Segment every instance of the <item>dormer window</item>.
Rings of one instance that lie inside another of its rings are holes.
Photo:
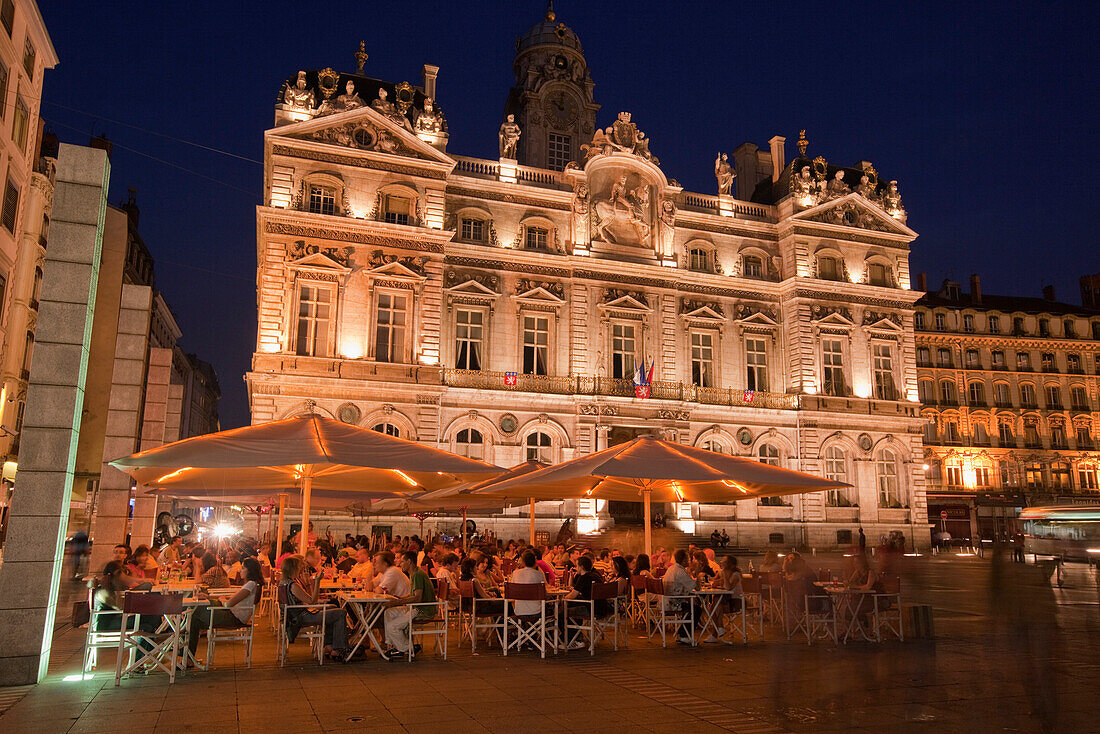
[[[923,312],[914,312],[914,328],[917,330],[925,330],[925,316]]]
[[[868,284],[878,286],[888,286],[889,284],[886,266],[878,263],[870,263],[868,266]]]
[[[1073,320],[1067,319],[1063,321],[1063,329],[1065,338],[1076,338],[1075,327]]]
[[[988,329],[989,333],[995,334],[1000,333],[1000,327],[999,316],[988,316]]]
[[[961,295],[960,285],[954,283],[947,283],[945,290],[945,294],[948,299],[955,300],[959,300]]]
[[[705,272],[709,272],[713,271],[711,254],[706,248],[692,248],[689,252],[689,269],[694,271]]]
[[[964,332],[971,333],[975,332],[974,321],[974,316],[969,314],[963,315],[963,328]]]
[[[1039,337],[1050,337],[1050,323],[1048,319],[1039,319]]]
[[[543,250],[548,249],[549,231],[547,228],[536,226],[526,226],[524,236],[524,248],[528,249]]]
[[[482,242],[486,241],[486,224],[484,220],[470,217],[463,217],[460,223],[460,238],[465,241]]]
[[[312,213],[328,215],[335,215],[336,211],[336,193],[335,188],[326,186],[315,185],[311,185],[309,195],[309,211]]]
[[[744,255],[742,261],[742,266],[743,276],[747,278],[756,278],[758,279],[763,277],[763,263],[760,257],[753,255]]]
[[[935,317],[935,329],[938,331],[946,331],[946,317],[944,313],[936,313],[934,319]]]
[[[392,194],[387,194],[384,198],[384,212],[383,221],[392,224],[409,225],[412,220],[412,199],[407,196]]]
[[[840,280],[840,270],[837,258],[829,256],[823,256],[818,258],[818,278],[826,280]]]

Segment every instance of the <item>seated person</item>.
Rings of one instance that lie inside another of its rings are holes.
[[[227,574],[223,567],[217,561],[217,559],[213,552],[208,552],[202,557],[201,564],[202,572],[200,577],[201,583],[210,588],[226,588],[231,585]]]
[[[496,600],[492,603],[478,603],[477,608],[479,614],[494,615],[499,615],[503,613],[503,601],[487,591],[477,577],[477,569],[480,564],[472,555],[463,560],[460,566],[460,580],[472,582],[475,598],[484,599]],[[470,603],[463,599],[463,611],[470,611]]]
[[[131,550],[129,546],[124,544],[115,545],[112,551],[112,560],[116,561],[123,565],[126,571],[130,576],[139,577],[143,576],[141,570],[133,563]]]
[[[143,578],[155,580],[158,576],[160,568],[147,545],[140,545],[135,551],[131,560],[131,564]]]
[[[226,572],[228,578],[231,584],[237,584],[242,568],[242,557],[239,551],[231,549],[226,552],[225,559],[223,566]]]
[[[196,652],[200,633],[209,629],[210,619],[214,615],[214,628],[238,628],[247,626],[251,619],[265,583],[260,563],[254,558],[250,557],[241,562],[241,570],[244,580],[242,587],[231,596],[220,603],[212,602],[208,605],[196,608],[189,626],[188,647],[193,657]],[[212,612],[211,607],[219,607],[229,608],[229,612]]]
[[[354,560],[354,564],[347,572],[352,581],[363,582],[365,586],[371,586],[375,575],[374,567],[371,561],[371,555],[369,549],[364,547],[357,550]]]
[[[454,595],[457,596],[458,590],[458,583],[459,563],[458,556],[453,552],[447,552],[441,558],[435,569],[435,574],[437,579],[444,580],[448,586],[448,596]]]
[[[724,528],[721,531],[720,540],[719,544],[721,548],[727,547],[730,541],[729,537]]]
[[[338,607],[330,609],[299,609],[289,610],[287,615],[288,639],[292,642],[299,628],[305,626],[320,625],[323,618],[325,627],[325,650],[333,660],[343,661],[347,654],[347,617],[344,609]],[[321,573],[309,574],[309,568],[302,556],[292,555],[285,559],[280,570],[282,591],[281,598],[287,599],[288,605],[318,605]]]
[[[474,577],[484,592],[490,596],[499,596],[499,588],[498,583],[492,574],[492,566],[494,557],[482,554],[475,565],[475,572]]]
[[[673,553],[673,563],[669,566],[662,579],[665,596],[665,609],[677,613],[684,611],[686,603],[692,603],[682,599],[670,599],[666,597],[681,597],[690,596],[694,590],[698,588],[698,583],[687,570],[684,565],[688,563],[688,555],[685,549],[680,548]],[[679,627],[677,639],[681,644],[692,644],[692,640],[684,634],[684,629]]]
[[[510,581],[517,584],[546,584],[546,577],[543,571],[538,567],[536,554],[530,550],[526,550],[521,557],[521,566],[512,573]],[[512,608],[516,616],[525,617],[540,616],[543,605],[541,601],[523,600],[517,600],[512,603]]]
[[[181,556],[183,544],[183,539],[179,536],[174,536],[161,550],[159,556],[159,563],[163,566],[170,566],[181,561]]]
[[[592,584],[604,582],[603,577],[593,569],[593,562],[591,556],[583,555],[577,559],[577,572],[572,579],[572,590],[563,598],[566,603],[563,608],[563,617],[576,616],[587,616],[591,608],[589,604],[571,604],[571,600],[592,600]],[[609,600],[596,600],[594,607],[594,613],[597,618],[605,618],[611,611]],[[586,646],[583,642],[576,640],[569,649],[578,649]]]
[[[150,583],[130,574],[125,565],[116,560],[108,563],[98,581],[99,585],[93,597],[93,602],[98,610],[113,610],[121,612],[123,608],[123,594],[131,589],[146,590],[152,588]],[[98,617],[96,621],[96,631],[116,631],[121,629],[122,614],[111,614]],[[160,627],[161,617],[142,616],[138,629],[152,634]]]
[[[712,548],[708,548],[703,551],[706,558],[706,562],[714,573],[717,574],[720,569],[720,565],[717,561],[715,552]]]
[[[714,578],[715,572],[711,567],[705,553],[701,551],[695,551],[689,570],[692,576],[696,578],[699,586],[705,586]]]
[[[628,594],[632,575],[627,560],[621,556],[614,556],[612,565],[613,567],[612,578],[618,581],[618,595],[621,596]]]
[[[390,648],[381,656],[389,661],[408,654],[410,642],[408,619],[409,604],[433,604],[436,600],[433,586],[426,572],[418,564],[418,551],[410,550],[402,554],[400,572],[401,578],[407,578],[407,586],[404,594],[393,593],[395,598],[387,602],[384,617],[385,639]],[[436,616],[436,607],[416,607],[415,620],[428,620]],[[414,654],[420,653],[421,647],[418,643],[412,646]]]

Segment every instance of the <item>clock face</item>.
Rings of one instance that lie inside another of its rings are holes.
[[[550,94],[544,104],[544,110],[551,123],[560,128],[571,126],[579,116],[580,105],[573,96],[563,91],[559,91]]]
[[[556,68],[562,70],[566,70],[568,63],[565,57],[561,55],[556,55],[553,59],[553,63]]]

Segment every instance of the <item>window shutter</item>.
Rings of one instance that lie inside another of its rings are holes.
[[[0,222],[6,228],[14,234],[16,221],[19,197],[19,190],[10,179],[7,182],[4,196],[2,214],[0,214]]]

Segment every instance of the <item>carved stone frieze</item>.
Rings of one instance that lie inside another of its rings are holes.
[[[773,321],[778,321],[777,313],[776,309],[763,304],[753,303],[738,303],[735,309],[735,320],[742,321],[758,315],[763,316]]]
[[[850,322],[854,322],[850,308],[843,306],[826,306],[818,304],[814,304],[811,308],[812,320],[819,321],[835,314]]]
[[[566,202],[522,196],[497,192],[448,186],[446,191],[448,195],[463,196],[476,199],[500,201],[528,206],[567,211],[571,209],[571,202]]]
[[[686,421],[690,420],[690,411],[684,410],[662,409],[658,409],[655,414],[655,418],[661,420],[667,420]]]
[[[297,260],[312,254],[321,254],[343,266],[347,267],[355,248],[349,247],[338,248],[334,247],[324,247],[314,244],[308,244],[303,240],[296,240],[287,250],[289,259]]]
[[[871,310],[866,310],[863,314],[863,325],[870,325],[885,320],[890,322],[900,327],[902,326],[902,319],[898,314],[889,312],[879,312]]]
[[[892,309],[912,309],[912,304],[903,301],[863,296],[857,296],[805,289],[799,289],[794,292],[793,297],[823,301],[842,301],[861,305]]]
[[[629,297],[643,304],[648,303],[645,293],[640,291],[614,288],[610,288],[605,291],[603,303],[610,303],[624,297]]]
[[[581,404],[579,408],[580,415],[597,415],[618,416],[619,412],[618,407],[611,405]]]
[[[402,256],[391,254],[379,249],[371,252],[369,260],[369,267],[372,269],[378,268],[391,263],[397,263],[420,275],[424,275],[424,266],[429,259],[425,256],[414,257],[408,256]]]
[[[384,246],[416,251],[435,252],[443,252],[443,244],[361,232],[354,232],[314,226],[308,226],[287,222],[266,222],[264,232],[270,234],[296,236],[337,241],[343,241],[360,244]]]
[[[448,176],[446,171],[386,161],[382,161],[352,156],[342,155],[337,153],[308,150],[282,145],[273,145],[271,154],[354,167],[382,170],[409,175],[435,179],[444,179]]]
[[[874,231],[892,231],[887,225],[854,201],[849,200],[811,216],[810,221],[841,225]]]
[[[724,314],[722,305],[714,301],[704,301],[687,298],[681,298],[680,313],[685,314],[693,312],[703,308],[707,308],[716,313],[720,316]]]
[[[519,295],[538,288],[542,288],[556,297],[560,299],[564,300],[564,287],[562,283],[557,281],[543,281],[526,278],[521,278],[516,282],[515,293]]]
[[[446,264],[478,268],[484,268],[492,270],[514,272],[521,272],[553,277],[565,278],[570,276],[570,272],[564,268],[502,261],[449,255],[445,259]]]
[[[446,273],[446,283],[447,287],[454,287],[470,281],[475,282],[487,289],[495,293],[500,293],[500,277],[494,274],[476,271],[468,271],[453,269],[448,269]]]

